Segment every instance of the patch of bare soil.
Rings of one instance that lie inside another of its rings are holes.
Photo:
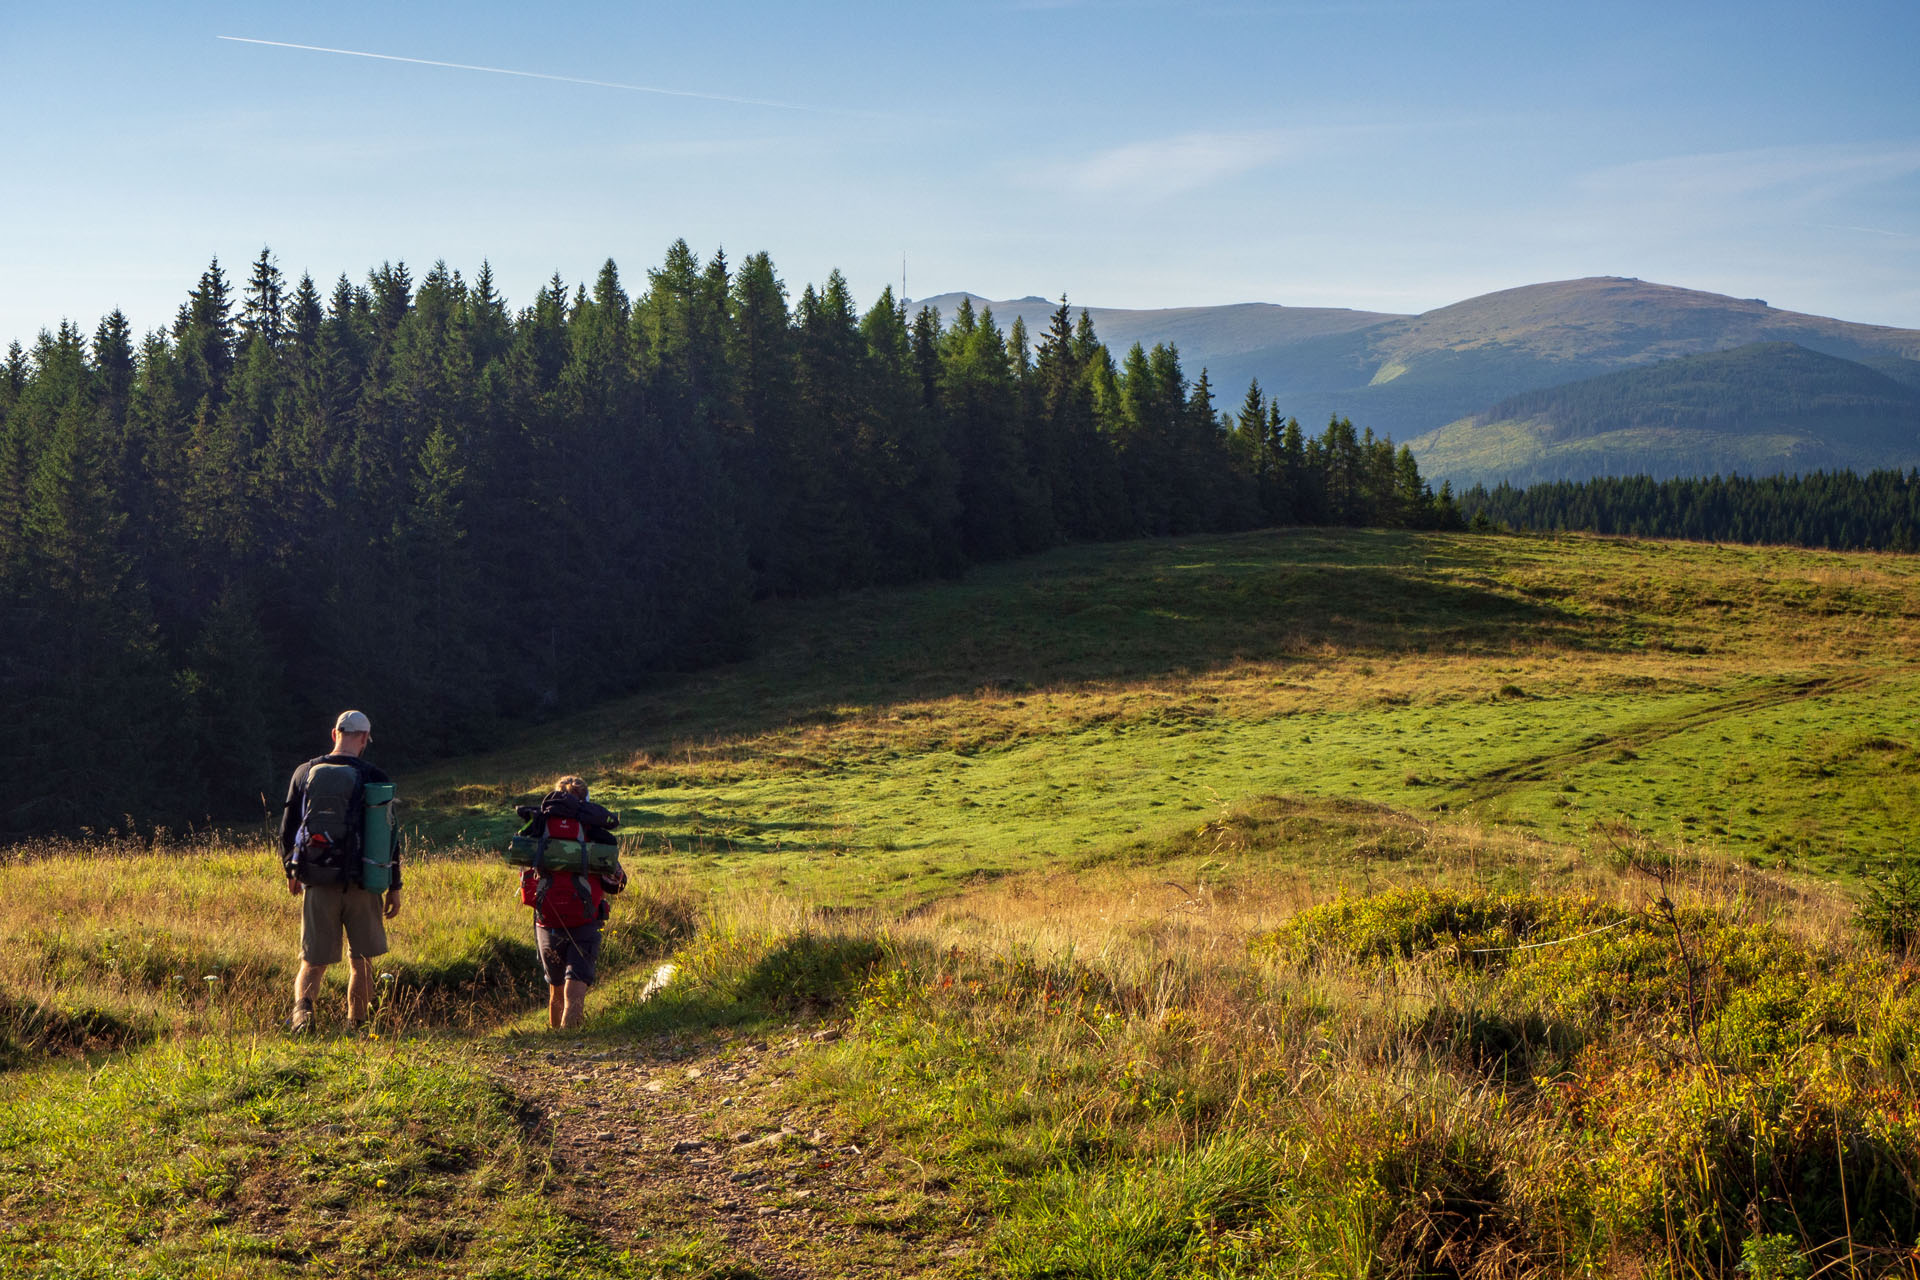
[[[614,1244],[640,1257],[701,1242],[726,1258],[713,1274],[783,1279],[977,1275],[977,1234],[941,1183],[911,1158],[837,1127],[829,1107],[794,1100],[794,1057],[837,1031],[819,1030],[803,1036],[704,1035],[697,1039],[668,1036],[618,1043],[527,1036],[501,1056],[499,1080],[538,1117],[564,1210]]]

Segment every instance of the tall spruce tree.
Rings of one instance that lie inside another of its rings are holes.
[[[243,295],[241,312],[238,324],[240,343],[242,348],[257,338],[264,340],[268,348],[277,348],[283,339],[285,320],[285,285],[284,278],[273,258],[270,249],[264,247],[254,262]]]

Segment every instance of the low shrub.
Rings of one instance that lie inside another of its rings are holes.
[[[1219,963],[1183,968],[1172,937],[1142,935],[1162,955],[1157,967],[1110,952],[1045,960],[1003,951],[897,944],[853,1000],[853,1033],[818,1066],[819,1084],[854,1115],[959,1177],[999,1219],[990,1245],[998,1268],[1016,1276],[1531,1276],[1565,1274],[1795,1274],[1854,1263],[1859,1275],[1909,1275],[1920,1227],[1920,1119],[1908,1067],[1920,1028],[1914,977],[1881,955],[1815,944],[1713,907],[1643,913],[1578,897],[1452,893],[1399,890],[1317,906],[1251,941],[1252,977]]]
[[[1879,945],[1902,955],[1912,953],[1920,943],[1920,868],[1904,866],[1869,882],[1855,921],[1863,934]]]

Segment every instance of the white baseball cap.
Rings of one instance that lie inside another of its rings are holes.
[[[370,720],[365,713],[357,710],[348,710],[341,713],[335,721],[334,732],[341,734],[370,734],[371,727]]]

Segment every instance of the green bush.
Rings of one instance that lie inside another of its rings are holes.
[[[1585,899],[1516,895],[1500,896],[1416,888],[1391,890],[1367,897],[1347,897],[1299,912],[1285,927],[1256,944],[1303,963],[1329,955],[1359,960],[1403,959],[1441,950],[1463,962],[1487,966],[1504,963],[1512,949],[1538,940],[1565,936],[1625,919],[1628,913]]]
[[[822,1011],[843,1008],[887,954],[883,943],[871,937],[803,932],[786,938],[767,952],[744,975],[738,988],[741,999],[763,1001],[777,1009]]]
[[[1739,1272],[1753,1280],[1807,1280],[1810,1273],[1809,1262],[1800,1251],[1794,1238],[1784,1234],[1751,1235],[1742,1242]]]
[[[1857,925],[1866,936],[1882,946],[1899,953],[1911,952],[1920,941],[1920,868],[1904,866],[1869,883],[1856,917]]]

